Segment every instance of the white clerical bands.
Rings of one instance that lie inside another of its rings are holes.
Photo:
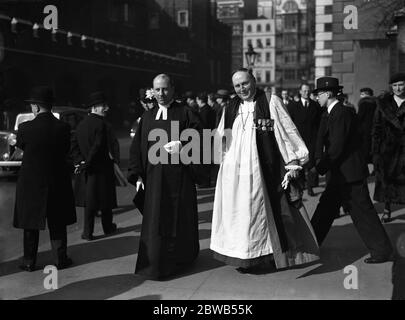
[[[159,109],[156,115],[155,121],[156,120],[160,120],[161,117],[162,119],[163,120],[167,120],[167,110],[168,108],[164,106],[160,106],[159,104]]]

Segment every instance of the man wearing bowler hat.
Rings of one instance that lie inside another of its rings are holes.
[[[379,219],[370,197],[366,180],[368,173],[365,158],[361,150],[361,138],[357,130],[356,118],[354,109],[344,106],[337,98],[338,93],[343,87],[339,85],[338,79],[331,77],[322,77],[317,80],[317,87],[314,93],[318,95],[318,100],[321,106],[328,109],[322,117],[318,134],[316,167],[312,169],[322,175],[327,174],[327,186],[320,199],[319,203],[311,220],[319,245],[323,242],[343,202],[347,204],[354,225],[363,241],[370,252],[370,257],[365,259],[365,263],[382,263],[392,260],[393,248]]]
[[[84,171],[85,177],[85,189],[84,202],[85,210],[84,227],[82,238],[89,241],[94,239],[93,235],[94,229],[94,220],[98,211],[101,211],[101,215],[103,231],[107,235],[114,233],[118,227],[113,222],[112,209],[117,206],[114,172],[113,166],[114,162],[113,156],[109,150],[109,126],[105,121],[105,117],[110,108],[102,91],[90,94],[88,105],[90,111],[89,115],[82,120],[77,127],[75,134],[72,140],[72,156],[77,171]]]
[[[19,267],[23,270],[31,272],[36,269],[36,259],[38,248],[39,230],[44,230],[47,223],[49,230],[52,250],[55,257],[55,264],[58,269],[62,269],[71,265],[72,261],[67,255],[67,235],[66,226],[76,222],[76,214],[68,160],[70,145],[70,126],[54,117],[52,113],[53,93],[50,87],[34,87],[28,101],[35,117],[34,120],[20,124],[17,136],[17,147],[23,150],[24,154],[17,184],[14,217],[14,227],[24,229],[24,253],[23,264]]]

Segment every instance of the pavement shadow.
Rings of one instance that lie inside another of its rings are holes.
[[[352,223],[347,225],[332,227],[320,251],[320,261],[316,261],[316,264],[322,264],[298,277],[298,278],[304,278],[309,276],[323,274],[342,270],[347,266],[353,264],[364,257],[369,255],[369,252],[363,243]],[[394,248],[396,239],[398,238],[400,233],[404,231],[405,225],[396,223],[398,224],[384,225]]]
[[[176,274],[161,280],[163,282],[169,281],[180,278],[207,271],[225,266],[224,263],[214,259],[211,249],[204,249],[200,250],[199,254],[196,260],[190,265],[186,267],[181,271]]]
[[[198,189],[197,190],[197,196],[199,196],[214,195],[215,193],[215,186],[214,188]]]
[[[139,224],[138,225],[126,227],[118,227],[116,232],[115,232],[112,234],[108,235],[104,235],[94,236],[94,239],[97,240],[105,239],[110,237],[126,233],[131,232],[140,232],[143,225]]]
[[[145,281],[143,279],[132,274],[124,274],[122,275],[117,275],[91,279],[75,282],[62,287],[54,291],[21,299],[22,300],[103,300],[111,298],[126,292],[140,285]]]
[[[199,204],[208,203],[212,203],[214,200],[215,195],[214,197],[214,195],[210,195],[208,196],[202,197],[198,199],[197,198],[197,203]]]
[[[199,224],[207,223],[211,223],[212,221],[212,216],[213,210],[205,210],[207,211],[199,212],[198,214],[199,220]]]
[[[122,236],[124,237],[112,238],[107,240],[86,242],[71,246],[68,247],[68,254],[74,261],[73,267],[99,261],[108,259],[112,259],[132,255],[137,253],[139,244],[139,236]],[[16,273],[22,272],[18,267],[21,262],[21,258],[17,259],[0,264],[0,276],[4,276]],[[42,252],[38,253],[37,258],[37,268],[39,269],[43,266],[54,264],[51,250]]]
[[[132,205],[127,205],[119,206],[118,208],[113,210],[113,215],[117,215],[125,213],[136,209],[135,205],[131,204]]]

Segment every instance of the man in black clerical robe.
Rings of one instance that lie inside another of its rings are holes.
[[[130,183],[137,185],[137,190],[142,183],[145,191],[144,205],[138,208],[143,215],[141,235],[135,273],[151,279],[161,279],[173,274],[196,259],[199,250],[197,200],[194,176],[192,170],[192,166],[182,164],[179,154],[182,147],[184,148],[185,142],[180,142],[180,136],[183,130],[190,128],[200,130],[200,122],[197,114],[185,105],[179,104],[173,100],[174,88],[168,75],[160,74],[153,80],[153,88],[156,101],[155,107],[144,113],[130,148],[130,160],[128,178]],[[168,163],[156,162],[155,156],[167,157]],[[154,133],[158,133],[160,138],[152,137]],[[160,144],[160,148],[156,148],[157,144]],[[162,138],[167,133],[167,138]],[[179,159],[176,164],[175,158]]]

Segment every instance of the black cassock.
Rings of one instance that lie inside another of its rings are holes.
[[[145,199],[143,208],[139,208],[143,215],[141,236],[135,273],[152,278],[162,278],[175,272],[178,266],[190,263],[197,257],[199,250],[197,201],[193,165],[171,164],[172,156],[168,154],[169,164],[153,164],[148,154],[151,147],[158,143],[163,146],[166,142],[180,140],[172,126],[178,121],[179,127],[179,133],[188,128],[201,130],[199,117],[184,105],[173,102],[167,112],[167,120],[155,120],[159,108],[157,106],[143,115],[130,149],[129,180],[133,183],[141,176],[145,186]],[[160,132],[167,132],[167,141],[151,139],[148,142],[148,134],[155,129],[164,129]],[[161,155],[167,152],[160,148]]]

